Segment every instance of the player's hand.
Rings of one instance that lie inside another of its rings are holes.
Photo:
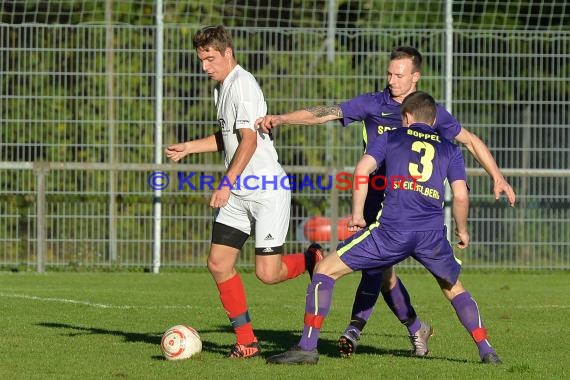
[[[514,191],[508,182],[503,178],[499,180],[494,182],[494,192],[496,200],[499,200],[501,193],[505,194],[509,203],[511,207],[514,207],[516,199],[516,196]]]
[[[181,143],[177,144],[171,145],[165,149],[165,153],[168,158],[173,161],[176,162],[180,161],[183,158],[190,153],[188,146],[186,143]]]
[[[351,215],[351,216],[348,221],[347,226],[349,231],[354,232],[358,231],[366,227],[366,223],[363,216],[361,215]]]
[[[280,126],[283,122],[282,117],[279,115],[267,115],[265,116],[257,119],[255,122],[256,129],[260,129],[265,133],[269,133],[271,129]]]
[[[221,208],[227,205],[230,195],[230,188],[226,186],[222,186],[222,187],[213,191],[210,202],[210,207],[215,208]]]
[[[469,235],[467,231],[458,231],[456,228],[455,232],[455,236],[458,238],[459,242],[457,243],[457,247],[460,249],[464,249],[468,247],[469,243]]]

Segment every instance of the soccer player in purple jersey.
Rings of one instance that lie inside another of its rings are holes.
[[[387,69],[387,87],[381,92],[363,94],[345,102],[334,106],[316,106],[282,115],[268,115],[255,122],[266,132],[272,128],[284,124],[316,125],[339,119],[344,127],[358,120],[363,123],[363,136],[365,146],[372,143],[386,131],[402,127],[400,112],[401,103],[405,97],[415,91],[421,76],[422,56],[414,47],[398,47],[392,51]],[[391,310],[406,327],[413,346],[413,355],[423,356],[428,353],[427,342],[432,333],[432,327],[419,319],[411,303],[409,295],[403,283],[396,275],[392,267],[387,267],[383,272],[373,269],[363,270],[361,280],[356,292],[350,322],[339,340],[340,356],[349,357],[356,348],[362,331],[371,314],[380,293]],[[458,122],[444,107],[437,105],[434,129],[442,136],[450,140],[454,139],[463,144],[493,179],[495,199],[499,198],[501,193],[505,193],[511,206],[515,204],[515,193],[509,184],[502,175],[493,157],[484,142],[475,135],[464,128]],[[369,187],[364,216],[367,224],[373,223],[380,209],[384,195],[384,191]],[[380,167],[375,174],[384,174],[384,168]],[[308,251],[316,248],[312,246]]]
[[[463,250],[469,243],[467,220],[469,204],[468,191],[463,157],[459,148],[434,131],[432,127],[436,117],[436,103],[428,93],[418,91],[406,97],[401,106],[404,127],[385,133],[368,146],[366,152],[355,168],[354,178],[369,177],[383,162],[386,167],[386,176],[390,181],[377,222],[368,225],[364,218],[365,202],[369,186],[361,186],[357,180],[353,186],[352,213],[348,224],[350,230],[358,232],[340,244],[334,254],[328,255],[318,263],[307,291],[303,333],[299,343],[288,351],[268,358],[267,363],[284,364],[313,364],[318,362],[319,356],[317,349],[318,339],[323,322],[329,311],[335,282],[341,277],[354,271],[377,267],[386,268],[412,257],[423,265],[436,279],[444,295],[451,303],[460,321],[476,343],[482,363],[501,364],[499,357],[489,343],[477,304],[459,280],[460,262],[453,254],[453,250],[447,239],[442,205],[444,200],[445,180],[450,183],[453,194],[453,215],[456,227],[455,234],[459,240],[458,247]]]

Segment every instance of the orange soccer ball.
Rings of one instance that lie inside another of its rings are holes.
[[[313,242],[329,242],[331,239],[331,234],[332,230],[331,225],[331,218],[320,216],[316,216],[308,219],[304,226],[304,234],[307,239]],[[350,216],[348,216],[337,218],[337,240],[344,240],[351,236],[354,232],[349,231],[347,225]]]

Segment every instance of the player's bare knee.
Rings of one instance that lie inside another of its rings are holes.
[[[256,277],[265,284],[272,285],[270,284],[275,284],[281,282],[281,280],[278,272],[264,268],[256,268]]]
[[[381,290],[382,294],[388,292],[392,289],[397,285],[398,279],[394,270],[393,267],[390,267],[385,270],[382,275]]]
[[[321,274],[325,274],[326,276],[326,264],[324,265],[322,264],[323,262],[324,261],[320,261],[316,263],[314,268],[313,271],[314,274],[318,273]]]
[[[313,272],[313,277],[316,273],[330,277],[336,281],[341,277],[350,272],[345,270],[345,266],[336,255],[336,258],[332,260],[326,258],[316,264],[315,268]]]
[[[219,269],[218,271],[219,266],[214,261],[208,260],[207,263],[207,267],[209,272],[214,276],[219,273]]]
[[[450,284],[450,283],[442,279],[438,279],[438,283],[445,297],[450,301],[452,301],[455,297],[467,291],[459,280],[454,284]]]
[[[232,268],[227,268],[227,264],[220,260],[216,260],[211,258],[208,258],[207,265],[207,267],[209,271],[214,277],[214,278],[218,278],[219,276],[223,275],[227,272],[231,271]]]
[[[459,281],[457,281],[450,289],[448,298],[450,301],[452,300],[459,295],[467,291],[463,286],[461,282]]]
[[[255,252],[256,256],[255,271],[257,278],[265,284],[275,284],[283,281],[282,272],[284,265],[282,261],[283,246],[267,247],[256,247]]]

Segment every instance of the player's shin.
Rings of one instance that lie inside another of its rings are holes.
[[[316,348],[322,324],[330,309],[330,307],[335,280],[328,276],[317,273],[313,276],[311,284],[309,284],[307,291],[303,333],[298,346],[303,350],[309,351]]]
[[[255,338],[252,326],[250,322],[244,287],[239,274],[236,273],[236,275],[226,281],[217,284],[221,302],[229,318],[231,324],[235,332],[238,344],[248,344],[255,341]]]
[[[371,315],[374,306],[380,293],[380,288],[382,276],[382,272],[378,271],[367,271],[365,269],[362,273],[361,280],[357,289],[352,309],[351,320],[345,331],[353,331],[359,336]]]
[[[420,321],[411,303],[409,293],[399,278],[397,278],[396,285],[392,288],[385,292],[381,292],[386,303],[400,322],[406,326],[410,335],[415,334],[420,327]]]
[[[482,358],[489,354],[494,354],[495,352],[491,346],[487,339],[486,329],[482,321],[477,304],[471,296],[469,292],[465,292],[456,296],[451,302],[451,303],[455,310],[460,321],[472,337],[478,348],[480,357]]]

